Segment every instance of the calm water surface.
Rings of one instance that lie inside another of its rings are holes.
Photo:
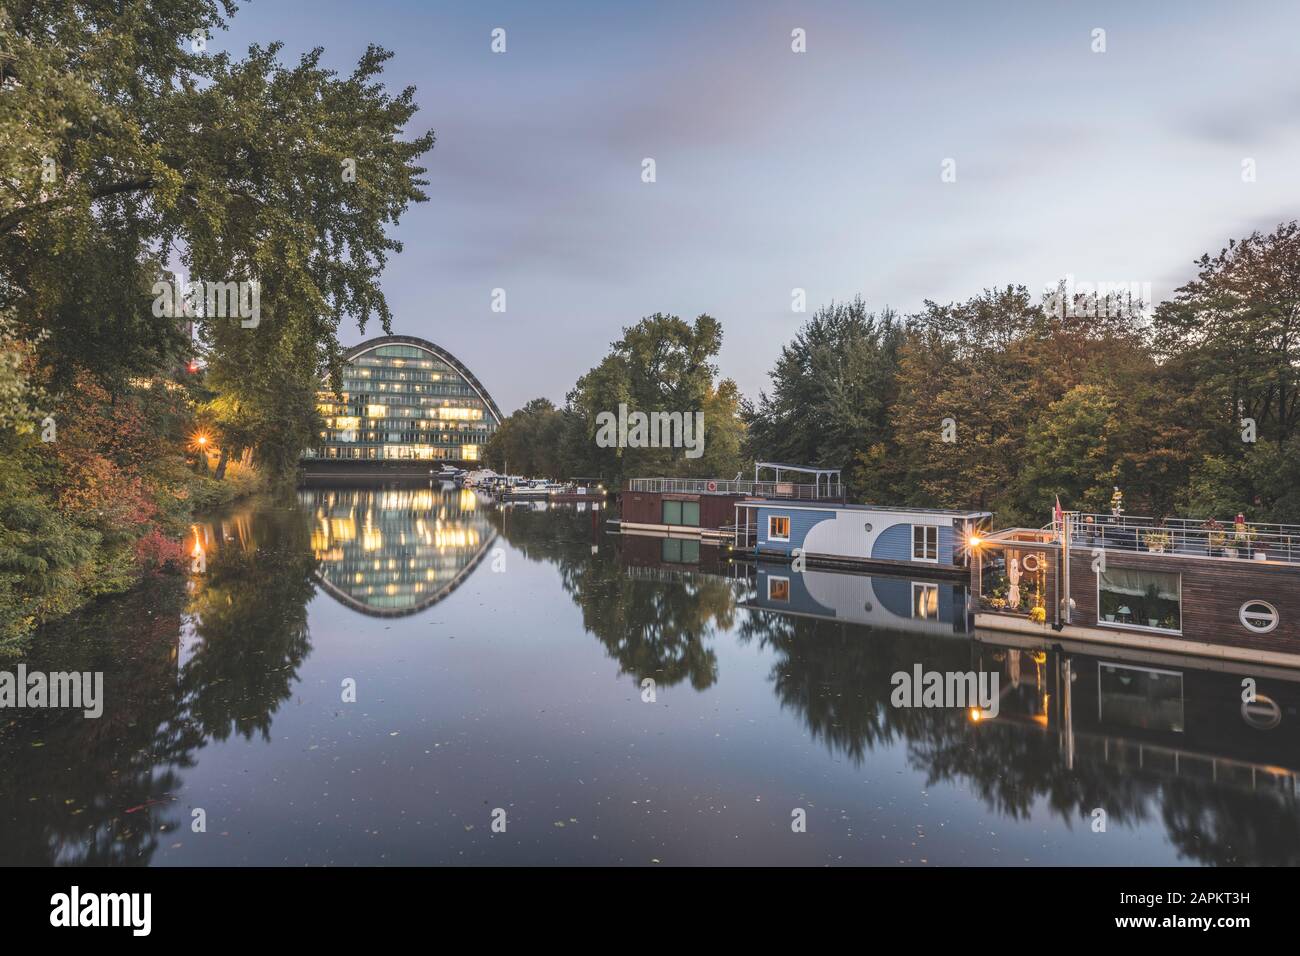
[[[1294,864],[1300,861],[1298,686],[1286,672],[1256,674],[1265,703],[1243,714],[1239,673],[1204,664],[1006,644],[1008,637],[965,633],[961,585],[725,563],[708,546],[607,535],[605,511],[499,509],[455,488],[305,489],[294,500],[250,504],[195,526],[196,573],[159,580],[48,630],[32,648],[28,669],[104,671],[106,708],[98,721],[67,711],[0,711],[0,862],[7,864],[907,864]],[[893,708],[891,675],[919,664],[927,670],[996,670],[1003,693],[998,719],[977,721],[961,710]],[[196,808],[206,816],[206,833],[191,831]],[[792,832],[794,811],[806,813],[806,832]],[[505,810],[506,832],[491,828],[497,808]],[[1105,810],[1106,832],[1094,832],[1095,810]]]

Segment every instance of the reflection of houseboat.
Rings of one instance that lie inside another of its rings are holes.
[[[1130,649],[1098,656],[1095,646],[1069,641],[1049,644],[1032,636],[976,633],[979,668],[1000,671],[1000,707],[995,721],[1036,725],[1056,734],[1069,766],[1090,762],[1118,765],[1133,773],[1203,779],[1223,785],[1273,789],[1293,797],[1300,793],[1300,676],[1294,670],[1263,666],[1246,669],[1231,663]],[[1247,678],[1254,682],[1254,699],[1243,703],[1243,682]]]
[[[701,547],[701,539],[640,535],[628,535],[620,539],[618,547],[622,564],[635,577],[674,579],[683,574],[703,573],[717,575],[728,575],[729,569],[717,547]]]
[[[972,538],[971,578],[977,627],[1033,633],[1049,628],[1064,638],[1291,666],[1300,665],[1300,527],[1239,523],[1225,533],[1216,525],[1171,520],[1158,527],[1149,519],[1064,513],[1044,529],[1015,528]]]
[[[875,576],[827,570],[808,570],[794,574],[788,566],[760,563],[755,568],[755,596],[742,605],[748,608],[825,619],[895,631],[940,634],[964,633],[968,630],[967,586],[949,581],[917,580],[906,577]]]

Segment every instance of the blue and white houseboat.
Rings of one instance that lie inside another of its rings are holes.
[[[964,572],[970,567],[968,541],[985,527],[992,515],[988,512],[761,499],[752,499],[735,502],[734,546],[738,550],[751,550],[756,556],[792,559],[800,555],[811,563],[915,570],[922,567],[929,573]]]

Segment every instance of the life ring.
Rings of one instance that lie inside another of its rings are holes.
[[[717,492],[717,482],[712,480],[707,483],[706,487],[709,492]]]

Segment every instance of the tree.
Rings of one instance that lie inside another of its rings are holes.
[[[1041,514],[1049,511],[1057,495],[1070,510],[1101,512],[1115,480],[1115,458],[1109,434],[1117,402],[1108,390],[1096,385],[1080,385],[1073,388],[1029,424],[1025,450],[1025,465],[1019,477],[1018,511],[1023,514]]]
[[[1232,241],[1216,256],[1203,255],[1197,262],[1198,277],[1177,290],[1174,300],[1163,303],[1154,316],[1155,343],[1161,355],[1178,364],[1184,381],[1199,399],[1215,439],[1241,456],[1245,450],[1238,434],[1242,417],[1255,420],[1259,437],[1283,447],[1300,429],[1300,224],[1292,220],[1265,236],[1258,231],[1239,241]]]
[[[251,445],[271,470],[291,469],[313,431],[314,394],[320,374],[329,370],[338,386],[340,319],[349,315],[363,328],[375,316],[388,332],[392,318],[378,282],[388,255],[402,248],[387,232],[411,203],[425,201],[417,158],[434,144],[430,131],[405,142],[400,133],[416,111],[413,88],[391,95],[378,80],[390,53],[371,46],[347,77],[321,67],[318,48],[290,67],[280,62],[280,44],[252,46],[243,60],[206,53],[186,38],[222,28],[234,5],[203,0],[116,4],[55,2],[12,4],[16,15],[0,21],[0,47],[7,51],[1,137],[18,145],[1,160],[0,175],[13,185],[0,199],[0,305],[11,303],[26,330],[52,330],[41,355],[60,381],[72,380],[72,366],[90,367],[111,390],[144,367],[167,360],[173,351],[164,332],[176,317],[156,314],[149,292],[162,264],[179,260],[193,281],[259,284],[259,316],[222,316],[207,308],[195,316],[213,380],[253,423]]]
[[[849,303],[834,303],[819,310],[783,349],[771,373],[772,394],[761,393],[757,408],[747,412],[748,452],[751,458],[833,467],[847,466],[856,451],[883,440],[888,430],[888,411],[894,398],[899,348],[904,328],[890,309],[878,317],[868,312],[861,297]]]
[[[690,325],[678,317],[657,313],[626,329],[603,361],[580,378],[568,396],[568,408],[575,417],[582,443],[571,444],[574,470],[588,476],[620,481],[630,475],[700,476],[717,475],[729,477],[744,467],[739,391],[731,379],[716,380],[717,368],[712,362],[722,346],[722,327],[712,316],[701,315]],[[601,426],[620,414],[620,404],[629,413],[679,413],[703,424],[703,433],[692,431],[693,444],[698,440],[698,447],[621,447],[601,441]]]
[[[564,452],[564,431],[569,425],[564,412],[556,408],[548,398],[536,398],[508,417],[489,441],[484,457],[488,466],[497,470],[532,476],[543,476],[558,479],[572,477]]]
[[[1300,225],[1291,220],[1267,235],[1257,232],[1197,261],[1198,276],[1157,309],[1153,321],[1154,340],[1169,379],[1166,396],[1180,403],[1182,428],[1193,458],[1181,503],[1196,514],[1231,514],[1239,510],[1261,521],[1300,522],[1300,504],[1292,491],[1300,448]]]

